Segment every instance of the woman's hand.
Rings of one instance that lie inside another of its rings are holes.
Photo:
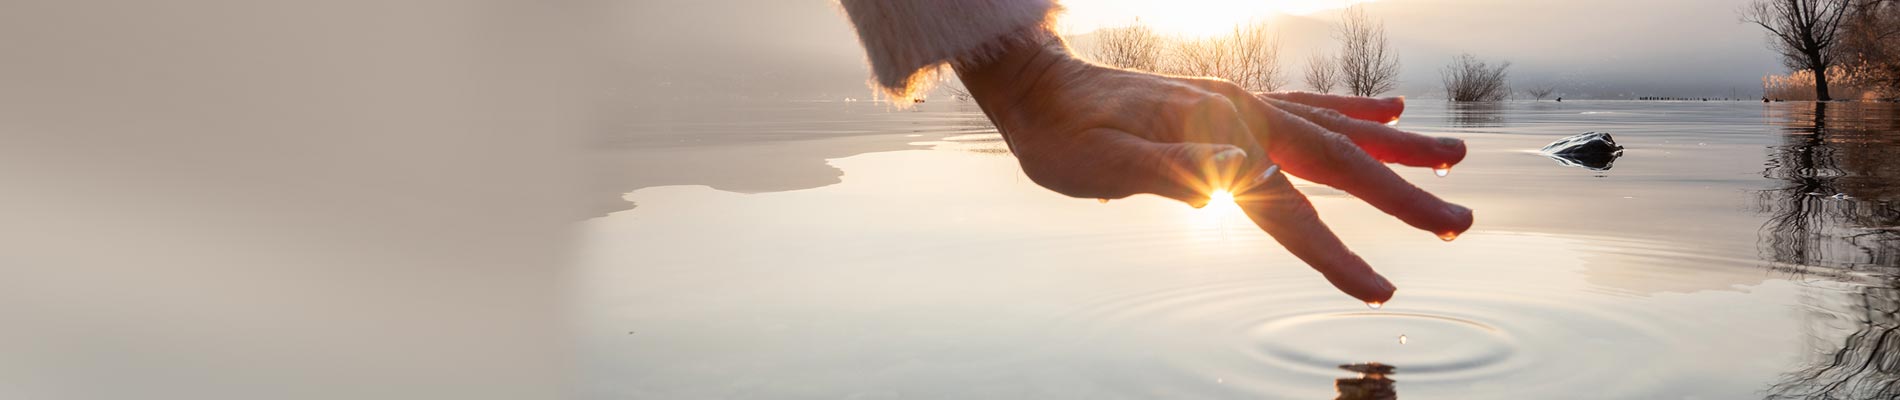
[[[1279,171],[1346,191],[1415,227],[1445,238],[1466,231],[1474,220],[1470,209],[1441,200],[1401,179],[1382,163],[1446,169],[1465,158],[1465,145],[1458,139],[1430,137],[1396,130],[1384,124],[1397,120],[1404,107],[1402,98],[1379,99],[1303,93],[1252,94],[1225,80],[1166,76],[1095,65],[1072,57],[1058,40],[1045,44],[1026,43],[1013,46],[994,60],[978,65],[957,65],[957,72],[975,99],[1003,135],[1028,176],[1039,185],[1072,197],[1110,199],[1151,192],[1200,207],[1215,190],[1228,190],[1255,223],[1344,292],[1366,302],[1385,302],[1396,289],[1355,254],[1321,221],[1310,203]]]

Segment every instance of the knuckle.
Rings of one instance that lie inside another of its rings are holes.
[[[1335,109],[1314,107],[1314,115],[1318,118],[1330,121],[1343,121],[1348,119],[1345,114]]]
[[[1224,79],[1209,79],[1207,86],[1211,88],[1215,91],[1221,94],[1227,94],[1246,93],[1246,90],[1239,85],[1231,81]]]
[[[1238,115],[1236,106],[1232,100],[1225,96],[1213,93],[1202,93],[1204,94],[1194,100],[1193,107],[1204,112],[1215,113],[1219,115]]]
[[[1362,161],[1367,161],[1371,158],[1367,154],[1348,138],[1337,133],[1329,132],[1323,132],[1321,141],[1323,153],[1330,157],[1330,161],[1342,167],[1348,167]]]

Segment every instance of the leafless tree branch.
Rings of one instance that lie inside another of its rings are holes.
[[[1393,90],[1398,85],[1399,63],[1396,52],[1392,49],[1382,21],[1373,20],[1360,5],[1350,8],[1343,14],[1339,34],[1344,45],[1338,59],[1341,70],[1341,81],[1349,93],[1359,96],[1375,96]]]
[[[1311,90],[1320,93],[1330,93],[1339,82],[1339,71],[1335,56],[1322,53],[1316,53],[1309,57],[1304,77],[1304,81]]]
[[[1493,65],[1487,63],[1468,53],[1457,56],[1452,63],[1442,70],[1442,80],[1448,99],[1459,102],[1488,102],[1505,100],[1512,91],[1506,86],[1507,70],[1510,65],[1508,61]]]
[[[1770,47],[1782,55],[1784,63],[1791,69],[1816,71],[1815,89],[1817,100],[1830,100],[1827,70],[1837,62],[1834,50],[1841,40],[1842,27],[1850,10],[1855,8],[1854,0],[1753,0],[1741,10],[1742,20],[1759,26],[1768,31]]]

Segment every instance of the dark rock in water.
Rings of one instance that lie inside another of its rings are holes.
[[[1624,148],[1616,143],[1608,133],[1590,132],[1563,138],[1544,147],[1541,152],[1566,166],[1581,167],[1596,171],[1610,170],[1613,162],[1622,155]]]

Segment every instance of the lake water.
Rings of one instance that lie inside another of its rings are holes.
[[[1150,195],[1108,202],[1064,197],[1030,183],[975,105],[945,101],[899,111],[877,103],[794,103],[636,109],[637,123],[601,144],[602,216],[586,222],[578,285],[586,397],[659,399],[1032,398],[1406,398],[1886,398],[1900,388],[1900,279],[1900,109],[1892,105],[1734,102],[1526,102],[1465,107],[1417,99],[1398,127],[1467,140],[1470,156],[1443,179],[1422,168],[1399,173],[1439,196],[1475,209],[1477,225],[1452,243],[1414,229],[1337,190],[1300,184],[1344,241],[1400,287],[1394,299],[1377,311],[1337,291],[1230,207],[1198,209]],[[1555,139],[1588,131],[1610,132],[1628,150],[1607,171],[1565,166],[1534,151]],[[1370,362],[1393,367],[1390,374],[1361,375]]]

